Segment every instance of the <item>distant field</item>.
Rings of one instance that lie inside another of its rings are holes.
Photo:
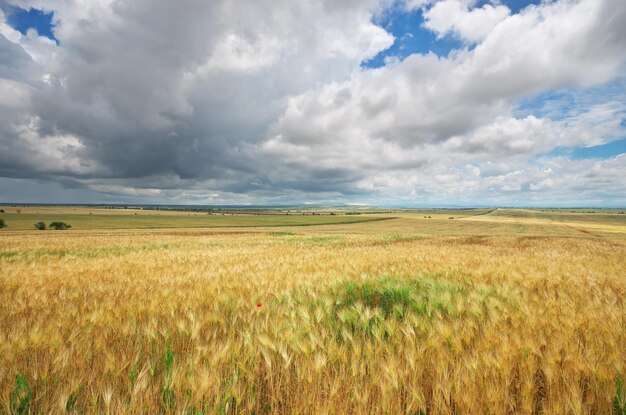
[[[613,210],[594,213],[508,209],[401,211],[381,215],[295,216],[211,216],[199,213],[26,208],[0,215],[11,227],[0,232],[0,413],[323,414],[621,414],[626,410],[626,217]],[[31,225],[37,220],[69,222],[75,227],[69,231],[36,231]]]
[[[582,233],[591,234],[606,233],[606,232],[622,234],[626,235],[626,215],[614,210],[606,211],[601,209],[595,210],[591,213],[573,212],[560,210],[544,211],[521,209],[499,209],[486,215],[465,218],[468,221],[477,221],[485,223],[491,222],[501,224],[507,223],[512,224],[529,225],[549,227],[566,227]]]
[[[342,224],[381,220],[393,217],[392,215],[338,215],[334,216],[326,215],[276,215],[214,214],[191,212],[172,212],[109,210],[95,210],[79,209],[75,211],[38,209],[28,208],[17,214],[13,209],[7,209],[5,214],[0,213],[0,219],[4,219],[7,226],[3,231],[26,230],[35,230],[34,223],[42,221],[48,224],[57,220],[71,224],[73,230],[130,229],[199,228],[233,227],[263,227],[286,226],[303,226],[329,224]]]
[[[548,210],[514,209],[498,209],[489,216],[501,217],[524,218],[542,219],[556,221],[594,222],[603,223],[626,224],[626,210],[610,209],[597,209],[589,211],[581,210],[566,210],[562,209]]]

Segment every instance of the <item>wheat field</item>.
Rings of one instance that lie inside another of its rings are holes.
[[[303,227],[144,230],[124,231],[0,231],[0,413],[228,414],[626,414],[626,222],[621,219],[583,222],[579,219],[507,216],[501,213],[448,219],[448,215],[403,214],[385,221]]]

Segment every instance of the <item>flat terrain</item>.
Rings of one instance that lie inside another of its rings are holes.
[[[615,210],[549,210],[497,209],[395,212],[354,215],[243,215],[75,208],[3,207],[7,228],[0,230],[0,413],[54,413],[325,414],[608,414],[626,410],[626,216]],[[66,231],[35,231],[33,222],[67,221],[73,228]]]
[[[47,223],[58,221],[69,223],[74,230],[119,229],[158,229],[191,228],[289,226],[306,226],[313,225],[351,223],[392,218],[392,215],[334,215],[292,214],[288,215],[213,213],[197,212],[120,209],[56,208],[34,207],[24,208],[4,207],[5,213],[0,215],[8,225],[5,231],[16,230],[35,230],[34,224],[41,221]]]

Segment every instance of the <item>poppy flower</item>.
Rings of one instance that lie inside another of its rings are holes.
[[[260,302],[256,304],[257,307],[261,307],[262,306],[262,302],[261,304]]]

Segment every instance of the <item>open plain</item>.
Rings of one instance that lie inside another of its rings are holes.
[[[209,215],[202,213],[103,210],[84,208],[25,208],[20,213],[7,206],[2,217],[8,226],[0,231],[0,412],[10,413],[361,414],[626,414],[626,215],[616,210],[548,210],[500,209],[403,211],[356,215]],[[73,226],[69,231],[34,230],[35,221],[63,220]]]

